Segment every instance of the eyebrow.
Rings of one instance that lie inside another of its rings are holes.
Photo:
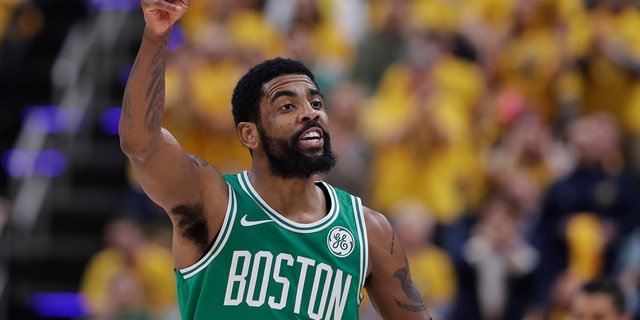
[[[294,92],[290,90],[282,90],[274,93],[270,100],[272,103],[277,99],[280,97],[284,96],[291,97],[295,97],[295,92]]]
[[[317,95],[321,97],[324,101],[324,96],[320,90],[316,88],[311,88],[306,92],[310,95]]]
[[[281,90],[274,93],[270,100],[272,103],[277,99],[280,97],[284,96],[291,97],[295,97],[296,95],[295,91],[289,90]],[[324,96],[319,89],[315,88],[309,88],[307,92],[308,95],[317,95],[324,99]]]

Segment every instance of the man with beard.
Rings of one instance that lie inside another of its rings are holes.
[[[382,317],[389,319],[429,319],[428,312],[411,279],[405,253],[391,226],[384,216],[362,205],[360,199],[314,178],[315,174],[329,171],[336,161],[331,149],[323,97],[310,71],[299,62],[281,58],[266,61],[252,68],[237,84],[232,97],[232,111],[240,140],[251,152],[253,161],[251,170],[231,175],[222,175],[210,164],[196,156],[185,153],[170,133],[160,127],[164,105],[164,73],[167,61],[169,36],[173,25],[186,11],[190,0],[141,0],[146,26],[138,56],[126,87],[119,129],[122,149],[129,158],[146,194],[167,211],[173,225],[173,254],[182,319],[356,319],[364,287]]]

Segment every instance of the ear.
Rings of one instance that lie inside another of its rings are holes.
[[[241,142],[244,146],[252,150],[258,147],[260,142],[259,133],[256,126],[253,122],[242,122],[238,124],[237,129]]]

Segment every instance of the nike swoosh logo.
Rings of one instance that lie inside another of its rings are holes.
[[[274,221],[270,219],[266,220],[263,220],[249,221],[246,219],[247,217],[246,213],[241,219],[240,222],[241,225],[246,227],[258,225],[270,222],[272,222]]]

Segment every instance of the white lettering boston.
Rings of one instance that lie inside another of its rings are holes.
[[[294,257],[287,253],[280,253],[274,258],[272,253],[268,251],[260,251],[254,254],[244,250],[234,251],[229,273],[225,296],[224,305],[235,306],[245,303],[252,307],[260,307],[266,303],[270,308],[278,310],[291,308],[295,314],[300,314],[303,301],[310,301],[306,308],[307,316],[313,319],[327,319],[331,318],[340,319],[344,311],[352,276],[339,269],[334,270],[330,265],[323,263],[318,263],[314,260],[303,256]],[[291,280],[282,276],[284,268],[295,268],[300,269],[300,275],[298,281],[292,285]],[[281,294],[267,297],[267,289],[270,286],[281,287]],[[309,297],[304,296],[307,276],[313,277],[312,286]],[[291,290],[295,290],[295,300],[291,306],[288,298]],[[263,276],[258,275],[259,270],[262,270]],[[249,270],[253,271],[249,277]]]

